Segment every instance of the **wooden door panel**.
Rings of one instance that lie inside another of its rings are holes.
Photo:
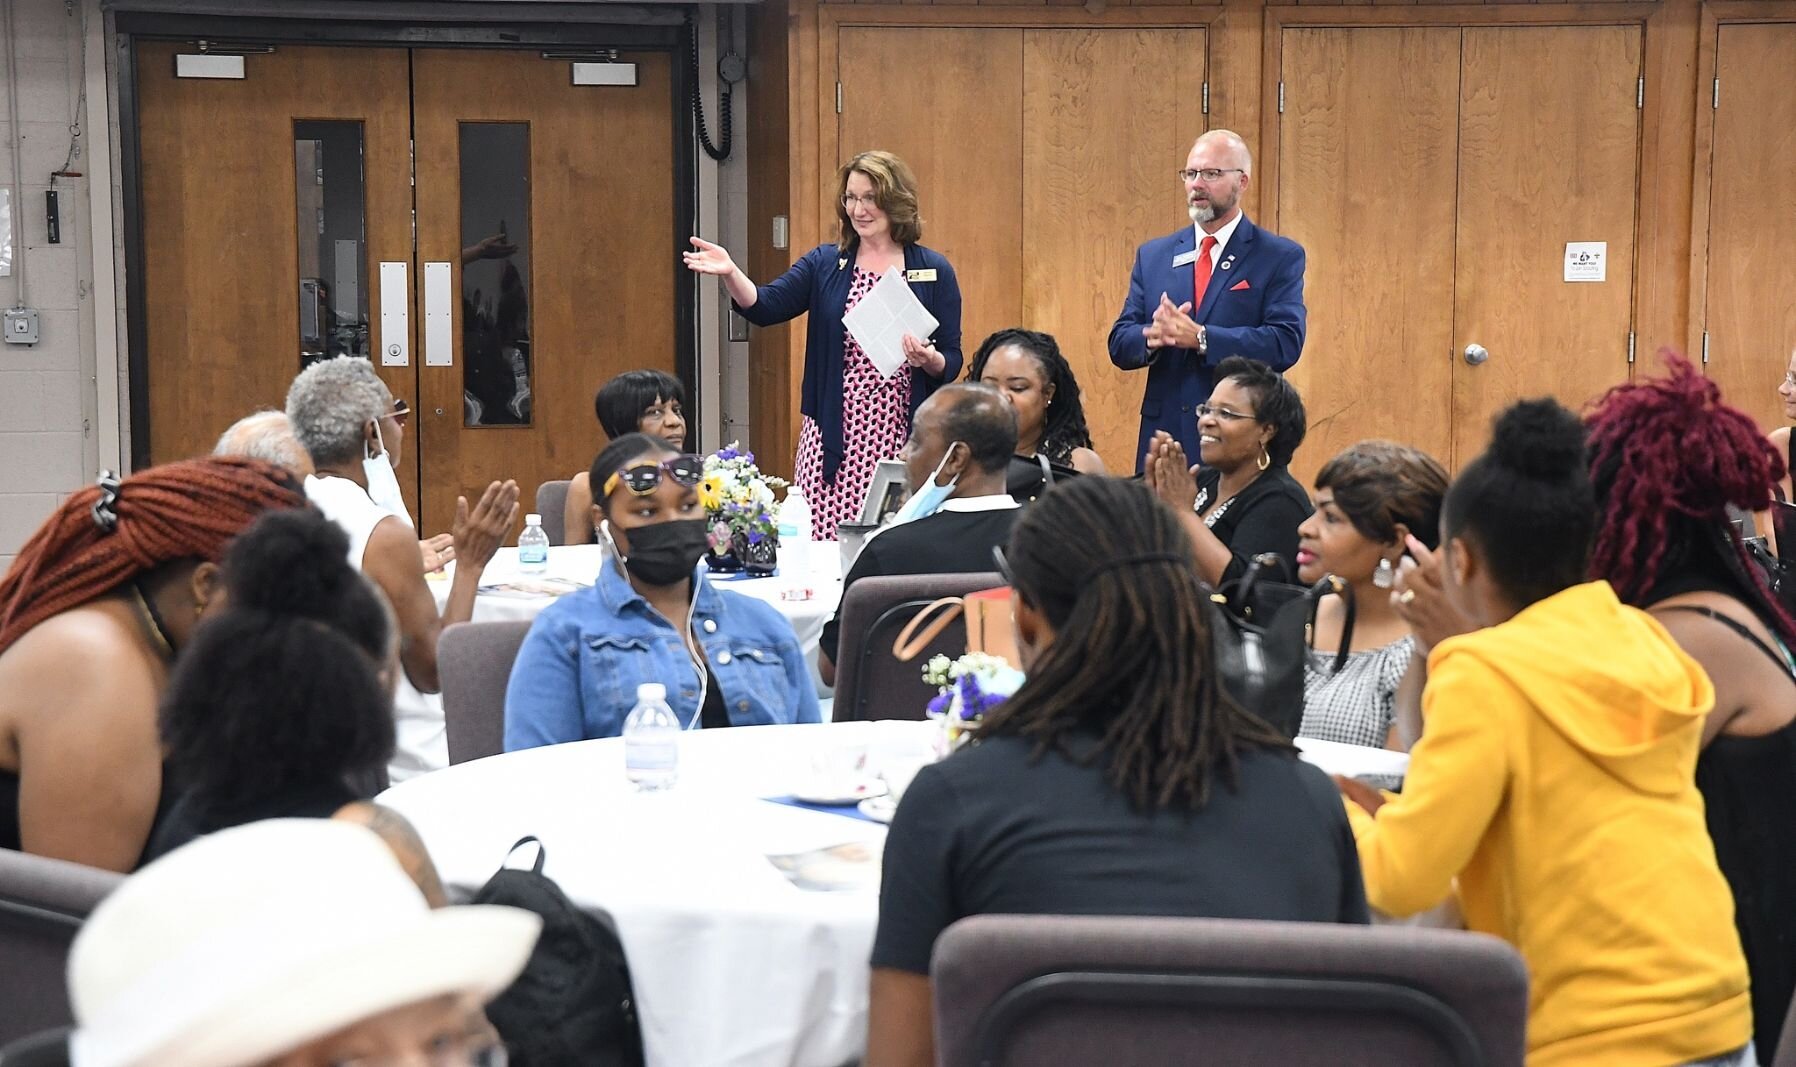
[[[491,479],[517,479],[528,511],[538,484],[588,468],[603,440],[591,408],[599,384],[623,370],[649,367],[674,372],[676,346],[673,110],[670,61],[665,53],[626,54],[621,59],[638,64],[636,87],[572,86],[566,61],[545,60],[533,53],[423,50],[413,52],[419,271],[429,262],[451,263],[454,366],[421,366],[417,438],[423,458],[423,527],[447,529],[459,493],[473,502]],[[500,219],[528,249],[530,425],[465,427],[468,321],[461,301],[462,251],[488,234],[463,234],[461,126],[465,123],[528,124],[528,220]]]
[[[1022,148],[1023,30],[1011,28],[967,28],[855,27],[841,30],[838,45],[843,98],[837,140],[843,163],[861,150],[882,149],[898,154],[916,173],[924,230],[923,243],[947,256],[955,268],[963,298],[963,347],[969,361],[979,342],[991,332],[1022,322],[1023,152]],[[839,230],[833,205],[822,228],[827,241]],[[834,173],[822,177],[827,197],[834,198]]]
[[[1454,464],[1462,464],[1483,450],[1492,416],[1517,399],[1549,394],[1576,408],[1628,378],[1627,345],[1631,314],[1639,139],[1636,82],[1641,67],[1642,31],[1636,26],[1466,28],[1462,56],[1454,349],[1477,343],[1490,352],[1488,363],[1473,367],[1454,356]],[[1607,280],[1599,283],[1563,282],[1565,246],[1568,241],[1607,241]]]
[[[1287,106],[1280,125],[1277,226],[1307,249],[1305,354],[1288,375],[1304,396],[1310,429],[1292,469],[1307,487],[1321,465],[1346,447],[1369,438],[1395,439],[1447,460],[1451,452],[1452,335],[1458,93],[1461,33],[1457,27],[1287,29],[1280,44]]]
[[[282,408],[289,384],[300,369],[299,274],[294,124],[303,120],[349,120],[362,122],[365,257],[360,280],[378,322],[378,262],[410,259],[411,192],[408,177],[409,91],[404,50],[283,46],[273,53],[247,56],[244,81],[175,79],[173,54],[189,46],[147,41],[137,46],[151,459],[160,462],[208,452],[227,425],[257,409]],[[394,394],[416,402],[410,367],[381,369]],[[406,447],[398,477],[415,507],[417,448]]]
[[[1181,186],[1174,174],[1206,124],[1200,99],[1205,76],[1206,36],[1204,29],[1032,29],[1025,32],[1023,54],[1023,134],[1018,171],[1022,174],[1021,315],[1015,323],[1055,334],[1079,381],[1095,448],[1112,471],[1133,471],[1145,373],[1121,372],[1109,362],[1106,339],[1127,291],[1136,247],[1143,241],[1188,225]],[[1161,72],[1154,78],[1139,77],[1141,71]]]
[[[1722,25],[1719,30],[1718,61],[1721,106],[1713,112],[1714,123],[1704,327],[1710,337],[1707,373],[1720,383],[1725,400],[1753,415],[1767,429],[1786,424],[1776,391],[1796,342],[1796,301],[1790,300],[1789,250],[1796,246],[1796,213],[1789,208],[1796,195],[1796,67],[1796,23]]]

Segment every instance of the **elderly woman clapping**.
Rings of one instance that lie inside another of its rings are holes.
[[[398,748],[391,770],[395,780],[447,765],[447,749],[440,700],[425,695],[438,693],[437,639],[444,625],[470,620],[481,575],[517,516],[519,491],[515,481],[491,482],[474,507],[460,497],[452,530],[456,567],[447,601],[440,616],[426,582],[417,537],[409,525],[374,500],[369,470],[391,469],[385,458],[394,418],[393,398],[367,359],[345,356],[316,363],[300,374],[290,388],[285,408],[294,434],[312,457],[317,473],[305,481],[309,500],[349,534],[349,561],[364,572],[387,597],[399,621],[404,676],[396,696]]]

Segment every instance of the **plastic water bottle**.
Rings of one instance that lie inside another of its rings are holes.
[[[801,490],[796,486],[790,486],[778,514],[778,530],[782,544],[800,544],[811,541],[814,531],[813,515],[810,505]]]
[[[636,704],[626,719],[622,731],[625,754],[626,775],[639,791],[659,791],[671,787],[678,778],[680,724],[667,702],[665,685],[646,682],[638,687]]]
[[[518,563],[520,572],[529,575],[540,575],[548,570],[549,539],[541,524],[540,514],[531,513],[525,516],[526,527],[518,539]]]

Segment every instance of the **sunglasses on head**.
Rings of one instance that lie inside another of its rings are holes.
[[[703,461],[700,456],[683,454],[660,461],[636,463],[613,474],[604,483],[603,496],[607,498],[621,485],[634,495],[645,496],[654,492],[661,482],[664,472],[678,484],[689,488],[697,485],[703,476]]]

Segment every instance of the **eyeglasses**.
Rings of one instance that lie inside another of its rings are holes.
[[[1257,420],[1257,416],[1251,413],[1236,412],[1230,409],[1206,403],[1202,403],[1196,406],[1196,414],[1200,418],[1214,414],[1219,418],[1232,422],[1243,420]]]
[[[865,197],[858,197],[851,194],[845,194],[840,201],[845,211],[852,211],[858,206],[863,206],[874,209],[879,209],[877,194],[871,194]]]
[[[695,455],[683,454],[655,463],[643,463],[630,466],[611,475],[603,485],[603,497],[608,498],[620,484],[635,496],[645,496],[654,492],[661,482],[664,473],[678,484],[689,488],[697,485],[703,476],[703,459]]]
[[[389,415],[400,427],[405,426],[411,413],[411,409],[405,399],[396,397],[393,402],[392,409]]]
[[[1200,170],[1182,169],[1176,172],[1181,182],[1187,183],[1200,179],[1208,184],[1217,181],[1224,175],[1229,173],[1246,174],[1246,170],[1239,168],[1205,168]]]
[[[1796,387],[1796,371],[1791,372],[1787,372],[1783,379],[1783,384],[1786,385]]]
[[[507,1067],[509,1060],[506,1048],[489,1030],[486,1035],[471,1035],[461,1038],[439,1038],[425,1055],[426,1062],[432,1067]],[[357,1058],[332,1061],[328,1067],[380,1067],[393,1061],[385,1057],[371,1059]]]

